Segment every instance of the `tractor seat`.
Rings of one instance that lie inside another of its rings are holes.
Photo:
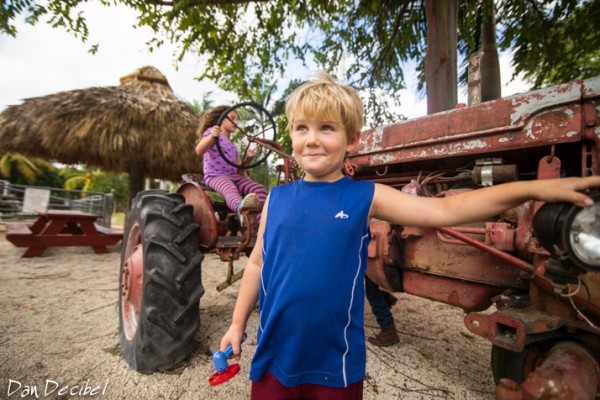
[[[195,183],[199,185],[204,189],[211,190],[211,189],[206,186],[203,181],[203,174],[199,173],[186,173],[181,176],[182,180],[182,183]]]

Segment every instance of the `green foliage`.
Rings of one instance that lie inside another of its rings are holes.
[[[49,11],[44,6],[36,4],[36,1],[32,0],[6,0],[8,1],[3,1],[0,10],[0,30],[16,38],[17,32],[16,28],[12,23],[15,18],[19,15],[25,15],[27,22],[33,25],[38,21],[40,16],[45,14]]]
[[[600,32],[597,28],[597,21],[600,21],[600,0],[577,1],[573,0],[566,0],[550,2],[542,1],[530,1],[504,0],[496,2],[496,12],[498,47],[501,51],[514,50],[513,64],[515,68],[515,75],[522,74],[536,88],[567,82],[578,79],[586,79],[600,74]],[[480,49],[481,24],[483,19],[483,3],[479,1],[466,1],[461,1],[459,13],[459,53],[464,56],[460,78],[462,85],[467,83],[467,74],[468,56]]]
[[[99,172],[95,172],[89,185],[88,190],[91,191],[107,193],[113,192],[114,196],[115,206],[116,211],[126,210],[128,207],[127,203],[128,193],[128,179],[126,174],[117,174],[98,171]]]
[[[21,154],[15,153],[6,153],[0,160],[0,173],[4,179],[7,179],[12,182],[19,180],[24,181],[28,184],[32,184],[35,180],[36,177],[40,172],[31,160]]]
[[[60,169],[59,173],[63,178],[65,180],[69,180],[70,178],[84,176],[86,172],[74,167],[68,166],[65,167]]]
[[[0,31],[4,32],[14,37],[18,34],[13,22],[19,14],[24,16],[27,23],[34,25],[44,17],[46,18],[46,22],[55,28],[59,27],[71,32],[85,42],[88,36],[88,30],[86,20],[83,14],[75,10],[78,5],[87,0],[52,1],[44,2],[41,5],[39,1],[31,0],[7,0],[2,2],[0,9]],[[108,5],[111,3],[106,0],[99,0],[104,5]]]
[[[87,188],[85,175],[75,175],[77,176],[72,176],[66,180],[65,179],[64,185],[63,185],[65,189],[70,190],[76,190],[85,191]]]
[[[44,160],[37,158],[33,158],[32,160],[40,172],[33,184],[34,186],[51,187],[62,187],[64,183],[64,180],[60,173],[60,170],[50,163]]]
[[[277,143],[281,145],[286,153],[291,155],[292,153],[291,138],[287,129],[288,121],[285,111],[285,103],[290,94],[298,87],[304,83],[304,81],[293,79],[289,83],[283,92],[281,98],[274,102],[271,113],[276,122],[277,136]],[[280,156],[274,156],[278,158]]]
[[[289,62],[313,63],[365,92],[368,116],[375,124],[399,118],[390,111],[400,102],[399,93],[405,86],[403,63],[416,60],[422,89],[427,29],[424,0],[385,1],[257,0],[218,1],[101,0],[102,4],[120,3],[137,10],[139,26],[147,26],[156,33],[149,43],[151,50],[160,47],[165,40],[178,45],[178,60],[188,53],[200,54],[209,58],[208,66],[197,79],[207,78],[216,82],[222,89],[234,92],[242,99],[256,99],[256,91],[263,93],[283,78],[289,78]],[[546,84],[568,81],[600,74],[600,30],[596,29],[600,16],[600,0],[571,0],[548,1],[495,0],[499,50],[514,50],[515,73],[522,73],[538,87]],[[5,1],[0,9],[0,30],[13,36],[17,34],[13,21],[21,15],[33,24],[44,19],[53,26],[66,29],[85,41],[88,33],[85,19],[78,8],[85,0],[53,0],[40,4],[32,0]],[[480,47],[480,29],[483,16],[482,2],[478,0],[461,0],[459,10],[458,40],[460,57],[465,60]],[[464,81],[467,69],[464,63],[461,75]]]
[[[122,174],[110,173],[94,169],[88,169],[82,170],[71,167],[61,169],[60,173],[64,180],[64,188],[68,190],[77,190],[85,192],[89,192],[114,193],[115,209],[118,211],[127,209],[128,183],[127,174]]]
[[[89,190],[89,186],[92,180],[94,173],[90,170],[81,170],[77,168],[71,167],[67,167],[60,170],[60,175],[64,178],[63,188],[69,190],[83,191],[84,192]]]
[[[203,94],[203,97],[202,101],[194,100],[190,103],[188,101],[188,105],[194,109],[194,110],[200,114],[202,114],[207,111],[213,107],[212,101],[208,100],[208,99],[212,93],[213,92],[208,92]]]
[[[84,191],[108,193],[113,192],[117,211],[127,209],[128,183],[127,175],[111,173],[98,170],[83,170],[73,167],[57,168],[47,161],[36,158],[29,158],[18,153],[7,153],[0,157],[0,176],[14,184]],[[79,195],[67,195],[67,197],[75,198]]]
[[[304,0],[297,1],[241,2],[237,4],[220,5],[209,2],[205,7],[185,7],[162,8],[156,11],[152,18],[142,19],[151,27],[162,27],[172,43],[180,43],[180,56],[190,51],[209,56],[210,61],[201,78],[208,78],[217,82],[222,88],[237,93],[241,99],[256,98],[254,89],[268,87],[286,73],[288,62],[295,59],[305,62],[316,62],[320,67],[333,73],[338,73],[341,58],[360,60],[348,65],[348,69],[337,74],[359,89],[376,87],[390,94],[390,100],[404,85],[402,68],[398,61],[407,59],[418,47],[412,36],[394,28],[394,23],[409,17],[411,26],[414,21],[403,12],[411,7],[395,2],[366,7],[361,3],[349,0],[330,2]],[[376,120],[391,119],[382,108],[371,110]],[[408,44],[409,52],[399,51],[404,44]],[[389,19],[388,15],[398,15],[398,19]],[[158,23],[169,21],[168,28]]]
[[[551,84],[564,83],[572,80],[588,78],[600,74],[600,31],[597,26],[600,19],[600,0],[580,1],[570,0],[549,2],[529,2],[509,1],[503,2],[498,11],[498,21],[503,27],[499,48],[504,49],[515,49],[514,56],[515,73],[521,73],[538,88]]]

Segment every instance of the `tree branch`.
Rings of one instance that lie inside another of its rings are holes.
[[[265,3],[271,0],[197,0],[187,1],[188,7],[207,5],[227,5],[249,3]],[[178,0],[169,1],[157,0],[148,0],[147,2],[154,5],[163,6],[174,7]]]
[[[372,63],[372,67],[367,71],[367,74],[374,75],[380,71],[382,67],[384,61],[388,56],[392,48],[393,43],[400,29],[402,18],[405,13],[407,8],[411,3],[408,1],[404,3],[402,9],[398,13],[394,22],[393,30],[388,43],[386,44],[380,52],[376,60]]]

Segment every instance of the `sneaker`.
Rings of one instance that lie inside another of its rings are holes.
[[[250,193],[243,198],[241,203],[238,205],[237,214],[241,224],[243,224],[243,218],[241,214],[242,211],[257,209],[260,209],[261,205],[260,200],[255,193]]]
[[[259,199],[257,195],[254,193],[250,193],[244,197],[241,203],[239,204],[238,209],[238,213],[242,211],[260,208],[261,204]]]

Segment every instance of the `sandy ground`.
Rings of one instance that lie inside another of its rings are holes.
[[[129,369],[119,350],[117,301],[118,295],[119,246],[112,247],[109,254],[97,255],[89,248],[70,248],[48,249],[41,258],[21,259],[23,251],[5,240],[4,233],[0,233],[0,399],[38,398],[51,399],[99,398],[111,399],[247,399],[249,395],[248,365],[256,344],[253,333],[244,345],[240,374],[227,383],[214,388],[206,383],[213,372],[211,357],[229,323],[239,283],[221,292],[215,288],[225,277],[225,266],[215,255],[208,255],[203,264],[203,282],[207,292],[200,302],[201,328],[197,335],[198,349],[181,367],[171,372],[143,375]],[[373,399],[447,399],[460,400],[493,399],[494,386],[490,368],[490,344],[479,337],[471,334],[463,325],[463,312],[453,307],[398,293],[399,300],[393,310],[401,340],[400,344],[382,349],[368,344],[368,360],[364,399]],[[376,323],[371,313],[366,311],[366,334],[376,333]],[[248,332],[256,331],[256,314],[250,320]],[[61,389],[67,394],[59,397]]]

